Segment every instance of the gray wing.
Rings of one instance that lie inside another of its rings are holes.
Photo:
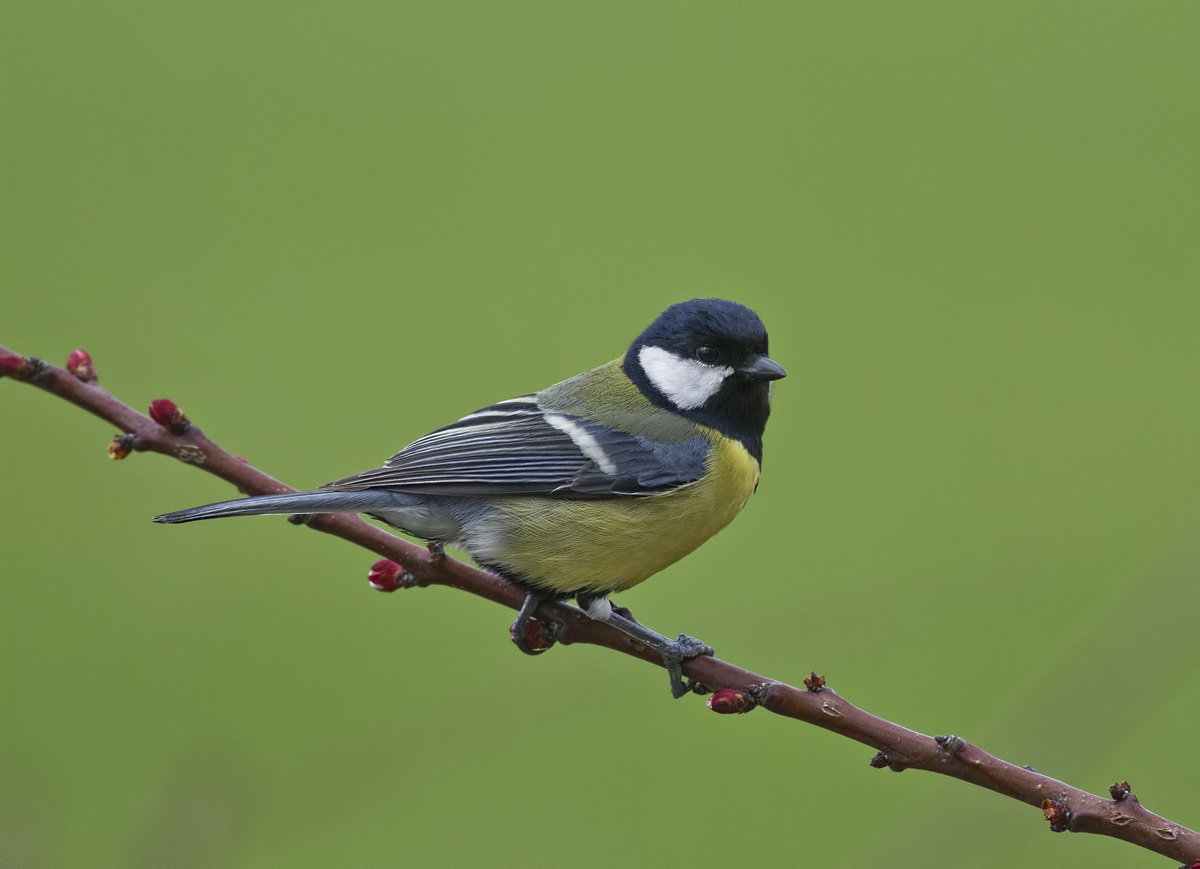
[[[424,494],[499,496],[529,494],[573,499],[606,498],[659,494],[697,480],[702,475],[710,444],[701,436],[678,444],[665,444],[643,436],[633,435],[569,414],[541,409],[534,394],[508,400],[475,412],[412,443],[394,456],[382,467],[329,483],[323,488],[346,491],[382,488]]]

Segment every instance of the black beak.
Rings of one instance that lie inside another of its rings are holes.
[[[755,356],[747,365],[738,370],[743,374],[753,379],[772,381],[786,377],[787,373],[780,365],[765,355]]]

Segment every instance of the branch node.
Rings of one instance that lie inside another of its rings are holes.
[[[818,693],[822,691],[826,683],[825,675],[818,674],[814,671],[810,671],[810,676],[804,678],[803,683],[806,689],[811,693]]]
[[[1041,806],[1045,820],[1049,821],[1049,829],[1053,832],[1063,832],[1069,829],[1071,815],[1067,808],[1065,801],[1061,800],[1045,799]]]
[[[934,737],[934,740],[944,753],[953,755],[958,753],[966,744],[964,740],[954,735],[939,735]]]
[[[1131,795],[1131,788],[1128,781],[1123,781],[1110,785],[1109,790],[1112,799],[1117,802],[1121,802]]]
[[[109,457],[114,460],[121,460],[125,458],[133,451],[137,448],[137,436],[132,433],[120,433],[115,436],[108,446],[107,451]]]
[[[887,768],[894,772],[903,772],[909,768],[909,764],[905,761],[891,755],[888,751],[881,749],[872,758],[868,764],[873,768]]]
[[[752,683],[743,689],[757,705],[764,705],[767,701],[770,694],[775,683],[771,682]]]

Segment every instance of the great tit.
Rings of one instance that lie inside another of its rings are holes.
[[[663,654],[675,697],[687,692],[680,670],[681,661],[713,650],[684,634],[672,641],[613,611],[608,595],[630,588],[696,549],[734,519],[758,485],[772,383],[787,373],[768,356],[768,335],[758,315],[741,304],[719,299],[696,299],[671,306],[634,340],[623,357],[542,390],[493,404],[418,439],[377,468],[331,482],[315,492],[261,496],[207,505],[154,517],[157,523],[177,523],[233,515],[350,512],[365,513],[415,537],[461,547],[481,566],[513,582],[528,594],[512,633],[524,652],[525,625],[541,600],[573,598],[590,617],[610,623]]]

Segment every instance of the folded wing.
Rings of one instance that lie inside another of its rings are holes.
[[[700,479],[710,445],[701,435],[681,443],[666,444],[643,436],[626,433],[577,416],[541,408],[532,394],[496,404],[471,414],[412,443],[387,461],[383,467],[332,482],[323,487],[344,492],[380,488],[422,494],[498,496],[505,495],[537,495],[573,499],[658,495]]]

